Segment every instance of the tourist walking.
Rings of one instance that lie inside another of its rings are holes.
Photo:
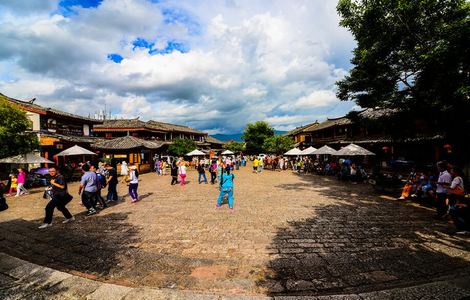
[[[212,162],[209,167],[209,171],[211,176],[211,184],[215,184],[215,182],[217,175],[217,161],[214,159]]]
[[[8,196],[11,196],[13,192],[17,193],[18,185],[18,181],[17,183],[18,177],[17,179],[17,174],[14,173],[16,172],[11,172],[10,176],[9,174],[10,182],[10,186]]]
[[[22,168],[20,168],[18,169],[17,182],[17,192],[15,196],[15,197],[19,197],[19,196],[24,194],[28,194],[28,192],[24,186],[26,182],[26,174]]]
[[[96,209],[97,191],[98,191],[97,184],[97,176],[95,172],[90,170],[90,167],[87,163],[82,166],[84,173],[81,178],[78,194],[81,195],[82,202],[88,210],[86,216],[90,216],[97,213]]]
[[[204,161],[201,161],[199,164],[197,169],[198,173],[198,183],[200,184],[202,182],[201,178],[203,178],[205,183],[206,184],[207,184],[207,180],[205,172],[205,168]]]
[[[186,167],[184,161],[180,161],[178,170],[181,181],[181,186],[183,186],[185,185],[186,171]]]
[[[102,196],[101,194],[101,190],[106,187],[106,178],[104,174],[100,173],[100,170],[96,168],[95,164],[91,164],[90,167],[90,171],[95,172],[95,173],[97,177],[96,183],[97,187],[97,191],[95,195],[96,200],[95,201],[96,204],[100,203],[101,209],[107,208],[107,206],[106,202]]]
[[[128,166],[126,162],[127,161],[123,161],[121,164],[121,168],[120,175],[123,176],[128,176],[129,173]]]
[[[178,183],[177,181],[178,173],[178,167],[175,159],[174,159],[171,164],[171,169],[170,173],[172,178],[171,185],[174,185]]]
[[[258,173],[258,167],[260,162],[258,158],[255,158],[253,161],[253,173]]]
[[[118,181],[116,169],[112,167],[109,163],[105,163],[105,167],[107,171],[107,179],[106,184],[108,187],[107,202],[110,203],[108,202],[118,201],[117,188]]]
[[[162,160],[161,163],[161,174],[162,176],[166,176],[166,174],[167,162],[164,160]]]
[[[161,172],[161,165],[162,161],[161,163],[160,159],[157,159],[155,163],[155,170],[158,176],[159,174],[159,176],[162,175]]]
[[[447,206],[446,202],[448,195],[447,187],[451,184],[452,180],[452,176],[447,170],[448,166],[445,161],[437,162],[437,166],[439,174],[436,191],[437,202],[436,207],[436,214],[435,219],[441,219],[447,212]]]
[[[63,223],[67,223],[76,220],[66,207],[66,205],[74,198],[67,192],[67,184],[63,175],[60,174],[55,166],[51,166],[49,169],[49,173],[51,177],[49,191],[51,198],[45,208],[45,217],[43,223],[38,229],[43,229],[52,226],[52,220],[54,209],[56,208],[61,211],[65,218]]]
[[[139,178],[138,180],[139,174],[137,168],[135,165],[131,165],[133,166],[130,166],[130,174],[129,191],[129,195],[130,195],[132,200],[130,201],[133,203],[137,202],[139,200],[138,197],[137,188],[138,190],[138,184]]]
[[[228,203],[230,211],[233,212],[234,210],[233,204],[234,184],[233,182],[235,177],[234,174],[230,174],[230,168],[226,167],[224,172],[220,175],[219,180],[219,185],[220,191],[219,196],[217,200],[216,208],[220,208],[222,201],[223,198],[226,194],[228,197]]]

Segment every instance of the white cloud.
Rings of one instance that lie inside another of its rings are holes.
[[[328,106],[334,103],[340,101],[336,97],[335,93],[330,90],[317,90],[319,91],[314,91],[307,95],[299,98],[293,103],[285,104],[281,105],[281,109],[286,111],[301,110],[306,110],[314,108],[323,107]]]
[[[337,25],[338,19],[335,10],[336,1],[255,1],[242,0],[229,2],[198,1],[197,5],[190,1],[152,3],[146,0],[105,0],[97,8],[74,8],[77,13],[68,18],[50,13],[56,8],[53,2],[32,8],[27,15],[21,13],[22,1],[8,6],[7,13],[0,14],[0,39],[9,41],[0,45],[0,66],[8,66],[9,72],[0,72],[0,91],[13,97],[38,98],[38,103],[86,115],[95,113],[106,105],[115,115],[159,120],[184,124],[212,132],[218,130],[237,133],[248,121],[267,120],[279,128],[289,128],[315,120],[314,116],[326,114],[321,109],[330,109],[336,113],[349,109],[350,105],[343,105],[336,100],[334,83],[345,75],[344,61],[348,61],[353,44],[351,35]],[[169,41],[184,42],[190,48],[188,53],[173,52],[163,55],[150,55],[147,48],[134,48],[132,42],[137,38],[143,38],[155,44],[155,48],[163,49]],[[123,56],[122,62],[118,64],[106,59],[111,52]],[[175,14],[173,22],[165,22],[164,11]]]

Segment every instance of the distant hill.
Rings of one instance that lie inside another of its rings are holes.
[[[232,140],[236,141],[241,142],[243,141],[241,137],[243,136],[243,133],[237,133],[233,134],[215,134],[211,136],[222,141],[228,141]],[[281,131],[275,130],[275,134],[279,134],[278,135],[286,133],[288,131]]]

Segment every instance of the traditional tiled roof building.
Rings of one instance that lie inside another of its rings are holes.
[[[176,138],[186,138],[191,139],[197,142],[204,142],[207,137],[207,133],[199,131],[187,126],[159,122],[151,120],[145,122],[138,119],[140,118],[136,118],[132,119],[120,119],[104,120],[102,124],[94,125],[94,131],[96,136],[106,138],[112,138],[126,136],[127,135],[144,139],[168,141],[174,140]]]
[[[102,121],[73,114],[52,108],[41,106],[34,103],[35,99],[28,101],[24,101],[8,97],[0,93],[0,98],[25,111],[27,116],[31,122],[31,131],[37,133],[40,143],[42,155],[47,158],[53,159],[52,156],[65,149],[74,145],[79,145],[88,149],[91,144],[97,140],[93,135],[93,126],[102,123]]]

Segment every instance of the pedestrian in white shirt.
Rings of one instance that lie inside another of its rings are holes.
[[[451,184],[452,180],[452,176],[448,171],[448,166],[446,161],[442,161],[437,163],[437,167],[439,172],[439,176],[437,184],[436,193],[437,200],[436,209],[436,214],[435,218],[440,219],[447,213],[448,207],[446,201],[448,197],[448,193],[447,188]]]

